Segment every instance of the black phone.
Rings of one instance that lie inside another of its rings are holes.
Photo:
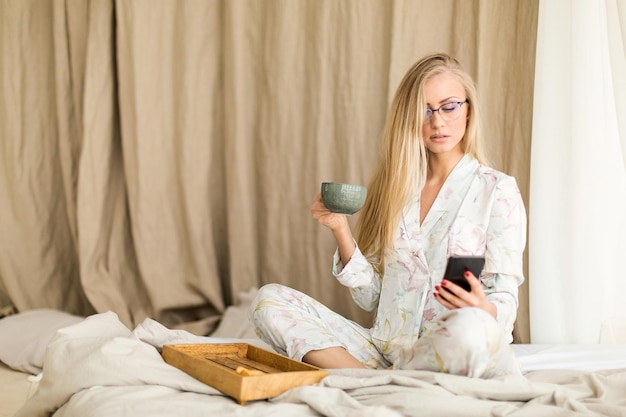
[[[481,256],[450,256],[447,263],[446,270],[444,274],[444,279],[452,282],[461,287],[467,291],[471,290],[470,286],[465,277],[464,278],[464,273],[468,270],[473,273],[475,277],[479,277],[485,265],[485,257]]]

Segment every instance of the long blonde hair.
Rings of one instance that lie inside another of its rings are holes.
[[[445,54],[430,54],[420,59],[408,70],[397,89],[387,117],[381,145],[379,163],[368,185],[368,194],[357,223],[357,242],[361,251],[369,260],[380,274],[384,274],[385,252],[393,247],[394,236],[399,223],[403,208],[422,190],[426,179],[429,158],[422,133],[426,105],[423,90],[425,83],[434,76],[444,73],[453,74],[464,88],[468,102],[468,120],[465,135],[461,143],[463,151],[472,155],[482,164],[486,161],[482,149],[482,133],[476,87],[472,79],[461,67],[457,60]]]

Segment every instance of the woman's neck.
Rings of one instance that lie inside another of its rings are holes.
[[[463,153],[456,153],[452,154],[448,153],[449,154],[430,154],[429,159],[429,165],[427,175],[427,181],[433,183],[443,183],[450,173],[458,163],[462,159],[464,155]]]

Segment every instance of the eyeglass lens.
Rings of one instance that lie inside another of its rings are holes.
[[[432,109],[428,108],[425,115],[426,121],[433,117],[435,112],[439,112],[440,117],[445,121],[451,121],[456,119],[460,114],[460,107],[466,102],[450,102],[442,105],[436,109]]]

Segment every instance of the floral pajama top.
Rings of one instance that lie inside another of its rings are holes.
[[[358,248],[345,268],[335,252],[333,273],[341,284],[349,288],[353,299],[359,306],[367,311],[377,310],[375,322],[371,332],[372,339],[383,354],[393,363],[395,354],[404,346],[410,345],[447,309],[439,304],[433,296],[434,287],[442,281],[448,257],[454,255],[480,255],[486,258],[485,268],[479,278],[488,300],[497,306],[497,320],[508,336],[508,343],[512,342],[512,332],[518,305],[518,287],[523,281],[523,253],[526,241],[526,212],[515,178],[478,163],[476,159],[468,154],[463,157],[446,180],[423,223],[419,224],[420,203],[419,196],[405,207],[395,239],[395,246],[386,256],[384,277],[380,277]]]

